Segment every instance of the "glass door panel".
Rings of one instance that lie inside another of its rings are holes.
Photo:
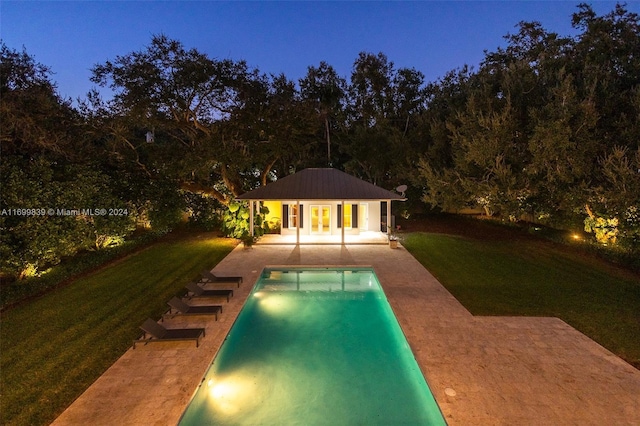
[[[322,213],[322,220],[321,227],[319,230],[320,233],[330,233],[330,206],[323,206],[321,207]]]
[[[317,206],[311,206],[311,232],[318,232],[319,222],[319,207]]]
[[[324,233],[330,233],[330,206],[311,205],[311,232],[323,234]]]

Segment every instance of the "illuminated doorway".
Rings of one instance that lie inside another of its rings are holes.
[[[311,205],[311,232],[315,234],[330,234],[331,230],[330,225],[330,206],[326,205]]]

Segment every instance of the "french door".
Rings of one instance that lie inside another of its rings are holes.
[[[331,210],[329,205],[311,205],[311,232],[315,234],[330,234],[331,230],[330,226]]]

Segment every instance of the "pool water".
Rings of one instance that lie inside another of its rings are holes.
[[[289,269],[265,269],[187,408],[180,421],[180,425],[403,425],[442,425],[446,424],[392,311],[373,270],[368,268],[348,269]]]

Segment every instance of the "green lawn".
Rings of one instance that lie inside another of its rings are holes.
[[[640,369],[640,281],[636,275],[614,267],[595,258],[578,254],[544,241],[526,240],[488,241],[441,234],[421,233],[406,234],[403,244],[473,315],[549,316],[558,317]]]
[[[45,425],[52,421],[131,346],[131,342],[140,335],[138,327],[147,317],[158,318],[166,309],[166,301],[183,289],[184,285],[204,268],[212,268],[234,248],[234,240],[214,238],[209,234],[187,236],[170,242],[160,242],[136,254],[54,291],[41,298],[14,308],[2,314],[1,323],[0,373],[2,394],[0,404],[0,425]]]
[[[31,425],[48,424],[124,353],[139,334],[137,326],[147,317],[158,317],[165,309],[165,302],[181,290],[186,282],[204,268],[212,268],[236,245],[232,240],[190,236],[186,238],[162,242],[37,299],[3,313],[0,323],[0,375],[1,381],[0,424]],[[615,268],[601,261],[579,255],[545,242],[524,240],[491,241],[438,234],[414,233],[405,235],[403,245],[423,264],[475,315],[522,315],[559,317],[633,364],[640,368],[640,283],[637,276]]]

